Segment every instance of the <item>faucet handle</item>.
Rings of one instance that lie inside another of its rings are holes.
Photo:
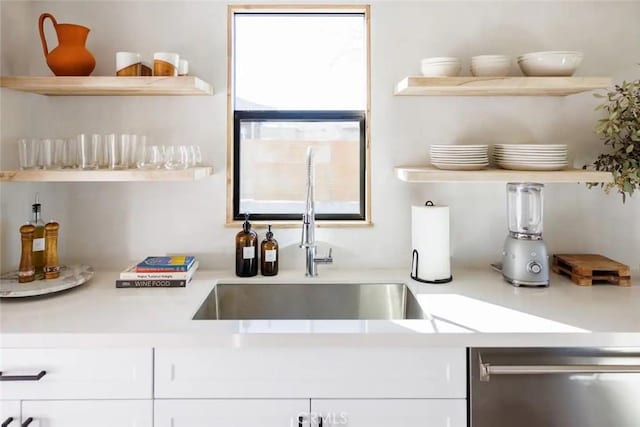
[[[332,260],[332,248],[329,248],[329,251],[327,259]]]

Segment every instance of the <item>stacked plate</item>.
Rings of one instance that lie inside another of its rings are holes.
[[[564,169],[568,164],[568,150],[566,145],[562,144],[495,144],[493,152],[493,161],[501,168],[513,170],[540,171],[551,171]]]
[[[488,157],[488,145],[432,145],[430,150],[431,162],[434,166],[440,169],[455,170],[477,170],[486,168],[489,164]]]

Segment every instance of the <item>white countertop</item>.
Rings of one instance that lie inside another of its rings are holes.
[[[98,272],[90,282],[77,288],[47,297],[0,300],[0,347],[114,346],[311,346],[640,346],[640,281],[635,279],[632,287],[618,287],[613,285],[577,286],[564,277],[553,275],[550,288],[515,288],[504,282],[499,274],[489,269],[453,269],[454,281],[444,285],[422,284],[409,279],[407,271],[392,270],[343,271],[323,268],[318,278],[304,279],[302,271],[284,271],[276,277],[237,278],[230,271],[199,271],[187,288],[116,289],[114,283],[119,273]],[[190,320],[217,281],[228,282],[289,283],[373,282],[406,283],[432,318],[428,320],[240,320]]]

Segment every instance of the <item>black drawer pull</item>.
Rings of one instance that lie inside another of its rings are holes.
[[[304,416],[298,416],[298,427],[303,427],[304,419],[305,419]]]
[[[7,427],[11,424],[14,419],[13,417],[8,417],[1,425],[1,427]]]
[[[21,427],[27,427],[35,420],[31,417],[28,417],[22,424]]]
[[[42,369],[38,374],[34,375],[4,375],[0,370],[0,381],[38,381],[46,375],[46,371]]]

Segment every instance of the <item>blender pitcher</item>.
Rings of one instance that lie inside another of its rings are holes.
[[[534,183],[509,183],[507,186],[507,208],[509,231],[512,236],[518,238],[541,239],[543,228],[543,185]]]

